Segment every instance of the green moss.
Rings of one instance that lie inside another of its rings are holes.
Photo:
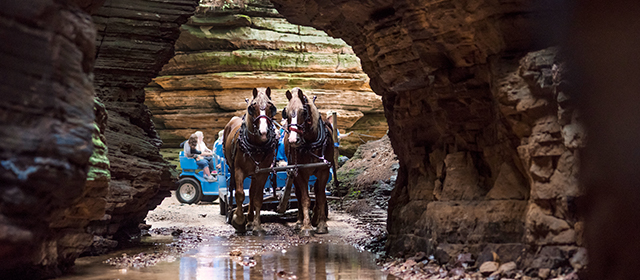
[[[97,124],[98,123],[94,123],[94,131],[92,137],[92,141],[94,148],[93,152],[89,160],[89,171],[87,175],[87,181],[102,180],[110,180],[110,163],[107,155],[108,151],[107,147],[100,137],[100,130]]]
[[[166,160],[172,165],[177,166],[176,170],[179,174],[182,171],[180,166],[179,159],[179,153],[184,149],[180,148],[162,148],[164,149],[160,149],[160,153],[163,157]]]

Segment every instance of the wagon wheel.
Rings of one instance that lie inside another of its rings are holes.
[[[200,201],[202,197],[202,191],[200,185],[197,181],[192,178],[185,177],[179,180],[179,185],[176,191],[176,196],[179,202],[183,203],[192,204],[196,203]]]

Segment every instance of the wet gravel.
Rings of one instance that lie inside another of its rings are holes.
[[[140,246],[151,246],[150,250],[135,254],[126,254],[108,259],[104,262],[119,268],[138,268],[155,265],[159,262],[165,261],[169,262],[174,261],[186,252],[216,238],[226,238],[232,243],[237,240],[242,240],[246,236],[236,234],[234,229],[224,222],[224,217],[217,213],[219,206],[215,203],[201,203],[197,205],[180,204],[173,196],[167,199],[147,216],[146,223],[140,226],[145,229],[147,237],[151,240],[163,239],[163,242],[147,241]],[[242,252],[242,259],[233,259],[241,264],[251,264],[250,260],[245,258],[266,252],[279,252],[293,246],[297,246],[315,242],[340,242],[354,245],[361,250],[370,250],[380,253],[384,243],[380,236],[386,237],[386,223],[373,223],[361,220],[358,216],[366,218],[366,215],[351,215],[345,211],[332,206],[329,221],[330,235],[300,236],[294,228],[297,214],[297,210],[290,210],[284,216],[269,212],[263,212],[260,218],[267,237],[278,237],[262,244],[259,248],[250,252]],[[386,222],[386,210],[383,218]]]

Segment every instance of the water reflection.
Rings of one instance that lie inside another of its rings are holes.
[[[270,248],[277,248],[287,242],[284,238],[276,237],[259,238],[248,236],[242,237],[216,237],[194,249],[187,252],[178,260],[172,263],[164,262],[152,267],[142,268],[117,269],[101,262],[106,258],[122,254],[122,251],[109,256],[81,258],[76,261],[75,273],[66,276],[61,279],[90,279],[94,280],[109,279],[178,279],[182,280],[239,279],[397,279],[386,275],[375,265],[374,256],[366,252],[360,252],[352,246],[344,244],[322,243],[311,243],[304,245],[290,247],[285,250],[256,254]]]
[[[286,251],[265,253],[252,258],[243,252],[243,256],[235,257],[229,257],[230,248],[224,244],[212,244],[187,252],[180,260],[180,280],[222,279],[371,279],[390,279],[375,264],[372,254],[360,252],[350,245],[322,243],[312,243],[288,248]],[[247,245],[241,246],[250,253],[251,249],[251,242],[247,242]]]

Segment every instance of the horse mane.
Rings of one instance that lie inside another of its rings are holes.
[[[313,101],[307,97],[307,102],[309,106],[309,112],[311,117],[312,127],[312,131],[316,133],[318,132],[318,121],[320,117],[320,113]],[[302,91],[297,87],[292,90],[292,97],[288,106],[295,109],[304,107],[303,103],[298,96],[298,91]]]

